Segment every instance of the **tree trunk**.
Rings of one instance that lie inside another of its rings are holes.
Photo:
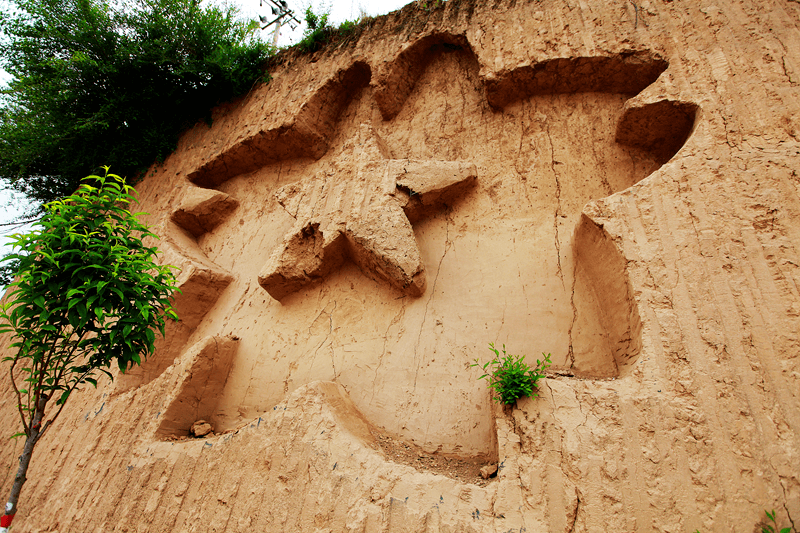
[[[44,414],[44,405],[46,402],[40,402],[39,406],[35,411],[31,426],[29,435],[27,435],[23,451],[19,460],[19,466],[4,513],[0,523],[0,533],[7,533],[17,509],[17,504],[21,490],[27,479],[26,475],[32,456],[33,450],[40,436],[41,424]]]

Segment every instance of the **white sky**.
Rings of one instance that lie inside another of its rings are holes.
[[[287,0],[289,7],[294,13],[296,19],[303,22],[306,9],[309,5],[316,14],[330,12],[328,23],[337,26],[345,20],[357,20],[362,12],[370,16],[382,15],[401,8],[412,0]],[[271,11],[269,0],[230,0],[240,7],[243,16],[250,18],[255,18],[260,15],[267,17],[271,22],[274,18]],[[287,26],[283,26],[277,46],[286,46],[297,43],[302,37],[303,27],[298,27],[293,31]],[[274,25],[262,32],[264,40],[271,42]]]

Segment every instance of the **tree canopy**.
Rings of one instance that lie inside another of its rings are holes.
[[[213,106],[247,92],[264,75],[263,66],[269,55],[269,47],[254,35],[248,22],[238,19],[235,7],[203,6],[196,0],[8,0],[12,7],[0,17],[0,65],[14,77],[0,105],[0,182],[22,192],[37,203],[46,203],[74,192],[83,177],[106,164],[117,173],[132,178],[171,153],[182,130],[209,115]]]

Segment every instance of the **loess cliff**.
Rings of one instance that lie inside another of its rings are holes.
[[[283,55],[269,82],[215,111],[212,125],[200,124],[183,136],[177,151],[137,184],[142,210],[161,238],[162,261],[181,267],[176,309],[181,318],[142,367],[75,394],[50,434],[37,446],[13,532],[31,532],[601,532],[751,532],[773,508],[782,527],[800,523],[800,3],[791,0],[452,0],[414,4],[365,24],[362,32],[310,56]],[[554,362],[535,397],[505,408],[493,403],[473,361],[490,359],[489,341],[534,360],[549,352]],[[0,493],[8,494],[23,442],[6,441],[0,449]],[[11,435],[17,423],[9,382],[0,379],[0,425]],[[202,419],[214,432],[193,439],[189,429]],[[486,480],[478,470],[494,464],[499,470]]]

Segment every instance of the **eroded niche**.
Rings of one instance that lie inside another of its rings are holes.
[[[307,113],[285,127],[263,131],[223,150],[189,175],[190,181],[240,200],[235,214],[198,238],[187,229],[185,245],[235,276],[225,297],[226,328],[242,340],[213,409],[221,429],[235,428],[271,408],[295,388],[317,380],[338,382],[370,423],[429,452],[491,457],[497,452],[488,394],[467,363],[485,355],[488,341],[505,342],[514,352],[551,352],[560,373],[596,379],[615,376],[635,362],[642,342],[638,314],[621,254],[607,234],[581,212],[587,203],[633,186],[673,156],[690,134],[697,108],[691,103],[651,101],[641,95],[668,66],[662,58],[645,52],[590,58],[562,58],[484,77],[465,36],[438,34],[425,37],[405,48],[371,80],[371,67],[359,62],[336,73],[308,97],[302,109],[318,108],[316,102],[330,102],[331,113]],[[316,147],[310,152],[295,151],[300,138]]]
[[[209,259],[197,244],[197,239],[217,226],[237,208],[238,202],[225,193],[188,186],[178,207],[157,231],[162,235],[161,247],[165,263],[177,266],[180,270],[178,277],[179,292],[174,296],[173,307],[180,318],[179,322],[168,321],[165,328],[165,336],[157,337],[154,353],[139,366],[133,368],[117,378],[115,392],[120,393],[145,385],[160,376],[179,356],[192,334],[222,293],[234,279],[233,275]]]
[[[328,151],[330,141],[335,131],[339,116],[354,94],[369,83],[371,69],[366,63],[358,61],[350,66],[337,72],[320,87],[306,100],[293,120],[275,127],[258,132],[238,142],[190,173],[187,179],[199,186],[212,188],[240,174],[253,171],[277,161],[306,157],[318,159]]]
[[[156,438],[183,437],[188,436],[192,424],[200,420],[208,421],[214,429],[222,427],[217,411],[217,406],[228,377],[238,346],[239,338],[229,337],[209,337],[202,340],[188,350],[186,356],[187,362],[178,384],[176,393],[165,412],[160,415],[161,422],[156,432]]]
[[[641,350],[641,322],[627,273],[626,261],[608,234],[586,215],[582,213],[574,235],[575,278],[573,300],[576,311],[574,322],[573,351],[576,356],[571,368],[577,376],[616,377],[636,360]]]

